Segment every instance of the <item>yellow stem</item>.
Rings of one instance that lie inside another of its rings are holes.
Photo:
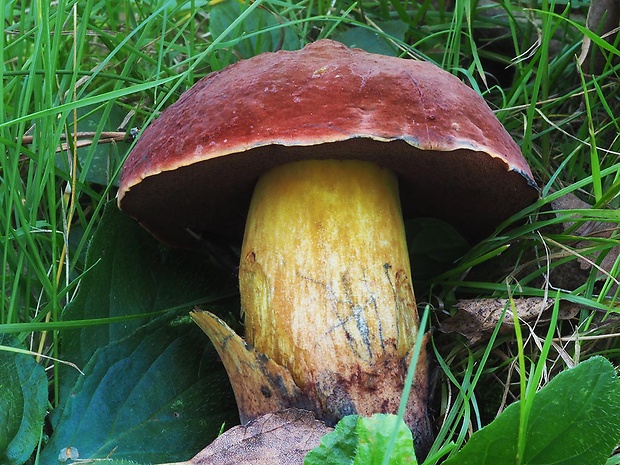
[[[261,177],[256,187],[250,208],[241,254],[240,275],[241,305],[245,314],[246,340],[258,350],[288,369],[299,387],[329,410],[344,410],[335,414],[381,411],[377,405],[393,400],[397,406],[406,366],[403,361],[413,345],[417,334],[418,321],[396,176],[391,171],[363,161],[322,160],[291,163],[275,168]]]

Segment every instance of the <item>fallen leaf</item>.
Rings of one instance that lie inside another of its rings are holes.
[[[618,223],[614,223],[597,221],[584,221],[576,230],[570,233],[584,239],[572,244],[572,248],[578,252],[589,247],[596,245],[594,242],[588,240],[588,238],[603,238],[608,239],[617,233],[619,227]],[[563,211],[568,210],[582,210],[591,209],[592,206],[578,198],[575,194],[569,193],[557,199],[551,203],[553,210]],[[604,277],[611,272],[620,254],[620,244],[610,249],[598,266],[599,274]],[[583,257],[578,257],[577,261],[580,270],[584,271],[583,280],[585,280],[593,265],[595,258],[590,260]],[[574,223],[570,222],[566,222],[561,225],[564,231],[572,227]],[[553,286],[565,288],[562,283],[555,281]],[[613,286],[609,292],[615,292],[616,286]],[[572,268],[572,274],[579,272]]]
[[[444,333],[459,333],[467,338],[469,346],[489,337],[497,325],[501,324],[500,333],[514,332],[514,324],[510,307],[502,320],[503,311],[509,303],[509,299],[501,299],[466,299],[456,302],[457,313],[440,324],[439,330]],[[537,297],[513,298],[516,312],[520,321],[531,323],[548,321],[550,316],[546,315],[554,304],[554,300]],[[567,301],[561,301],[559,319],[569,319],[575,316],[579,310],[579,306]]]
[[[333,430],[322,422],[316,419],[312,412],[298,409],[289,409],[283,412],[266,414],[253,420],[245,426],[237,426],[224,433],[189,461],[169,465],[296,465],[302,465],[306,454],[319,445],[321,438]]]

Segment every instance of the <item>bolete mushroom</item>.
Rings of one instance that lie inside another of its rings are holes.
[[[295,407],[309,408],[330,425],[346,414],[395,413],[418,329],[418,320],[402,214],[438,217],[452,223],[465,237],[475,241],[492,232],[500,223],[537,199],[538,190],[522,153],[481,97],[457,78],[429,63],[372,54],[323,39],[299,50],[267,53],[236,63],[197,82],[145,130],[124,165],[118,197],[119,206],[162,241],[173,246],[195,247],[199,238],[242,243],[239,270],[241,305],[245,320],[245,342],[213,315],[195,315],[218,349],[230,375],[243,422],[269,411]],[[422,352],[405,418],[413,432],[418,450],[425,451],[432,439],[426,406],[428,392],[425,350]]]

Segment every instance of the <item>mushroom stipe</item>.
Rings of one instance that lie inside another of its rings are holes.
[[[193,312],[192,316],[213,342],[229,374],[242,421],[247,422],[263,414],[294,407],[311,410],[330,427],[349,413],[369,416],[377,412],[397,413],[419,324],[396,175],[390,170],[369,162],[357,160],[314,160],[289,163],[276,167],[261,176],[256,186],[249,211],[241,253],[239,272],[241,306],[245,316],[245,342],[213,314]],[[427,410],[428,384],[426,350],[416,366],[415,387],[409,396],[404,419],[411,428],[420,452],[427,450],[432,436]]]
[[[332,423],[348,414],[370,415],[382,411],[397,412],[406,375],[407,359],[416,338],[419,321],[414,294],[396,176],[392,172],[373,163],[356,160],[316,160],[290,163],[274,168],[259,179],[251,202],[242,249],[239,273],[241,306],[245,314],[245,338],[252,346],[289,370],[296,384],[317,406],[320,418]],[[409,424],[424,425],[423,436],[430,434],[426,418],[426,386],[418,386],[411,396],[406,420]],[[426,366],[419,366],[420,381],[426,379]]]

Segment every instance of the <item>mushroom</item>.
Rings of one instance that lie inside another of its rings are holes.
[[[118,205],[164,243],[179,247],[198,247],[202,241],[242,242],[239,270],[241,305],[245,320],[244,340],[209,312],[192,314],[216,346],[229,373],[243,423],[270,411],[296,407],[312,410],[329,425],[348,414],[396,413],[419,324],[402,216],[435,216],[451,223],[473,242],[491,233],[499,224],[537,199],[538,191],[531,172],[519,149],[481,97],[457,78],[430,63],[373,54],[322,39],[299,50],[263,54],[236,63],[197,82],[145,130],[124,164],[118,196]],[[405,416],[422,454],[433,438],[427,412],[428,386],[426,352],[423,348]]]

